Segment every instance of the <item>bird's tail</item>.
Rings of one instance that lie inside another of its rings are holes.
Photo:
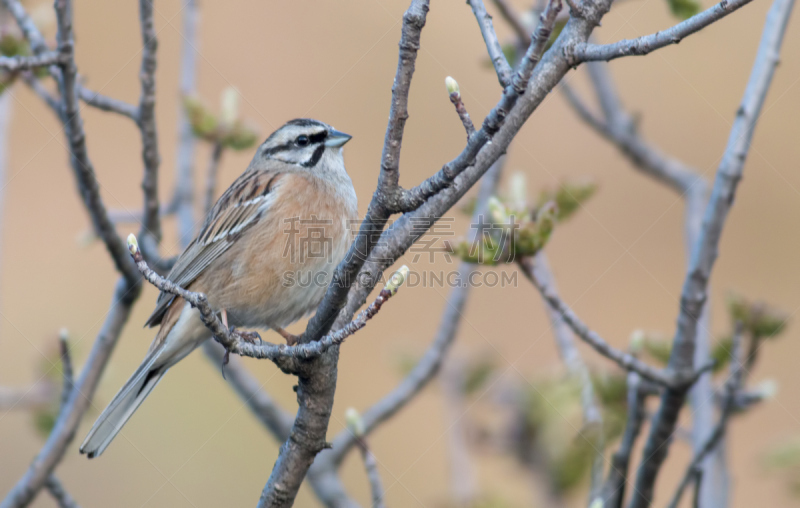
[[[168,365],[155,364],[160,352],[157,348],[150,352],[141,365],[115,396],[96,421],[80,448],[80,452],[87,455],[90,459],[100,455],[106,448],[161,379],[168,369]]]

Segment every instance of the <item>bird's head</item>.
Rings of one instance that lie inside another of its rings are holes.
[[[260,146],[254,158],[252,166],[256,167],[261,166],[260,162],[278,161],[293,165],[310,170],[332,163],[337,166],[343,164],[342,153],[342,146],[350,140],[352,136],[336,130],[331,126],[319,121],[311,119],[294,119],[285,124],[268,137],[266,141]]]

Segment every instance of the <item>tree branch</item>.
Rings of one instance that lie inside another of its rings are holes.
[[[500,129],[505,121],[507,113],[514,108],[516,103],[526,90],[534,69],[542,56],[562,6],[561,0],[549,0],[547,6],[540,16],[540,23],[537,27],[529,46],[509,84],[504,90],[501,99],[485,118],[482,127],[470,137],[466,147],[457,158],[447,164],[439,171],[416,187],[403,192],[398,211],[406,212],[415,210],[427,200],[449,186],[460,173],[473,164],[478,153],[494,136]]]
[[[439,326],[432,344],[419,361],[398,386],[367,410],[362,417],[364,437],[368,435],[382,423],[392,417],[417,395],[433,378],[438,372],[457,334],[468,296],[471,288],[469,284],[459,284],[452,288],[446,302]],[[502,171],[504,159],[500,159],[488,170],[481,181],[476,206],[472,219],[473,224],[488,213],[488,200],[495,193]],[[320,456],[339,466],[349,451],[357,442],[354,435],[346,428],[333,439],[330,452],[325,452]],[[458,265],[457,280],[468,281],[471,274],[479,269],[473,264],[463,262]],[[470,228],[468,235],[472,240],[477,236],[477,228]]]
[[[382,305],[394,295],[408,276],[408,268],[404,266],[395,274],[372,304],[347,325],[317,341],[290,346],[282,344],[278,345],[269,343],[258,345],[249,341],[236,332],[226,328],[208,302],[207,297],[202,293],[188,291],[158,274],[150,268],[142,255],[135,236],[131,234],[128,239],[130,253],[139,271],[146,280],[162,291],[182,298],[200,312],[201,319],[217,341],[230,353],[261,359],[269,359],[275,361],[287,358],[307,360],[321,355],[331,347],[341,344],[348,337],[364,327],[369,320],[380,311]],[[278,362],[280,367],[287,368],[287,364]]]
[[[694,247],[682,293],[677,328],[669,364],[671,371],[678,372],[692,368],[694,359],[697,325],[705,304],[708,282],[714,262],[717,256],[720,237],[740,179],[758,117],[774,73],[787,21],[793,5],[793,0],[776,0],[768,13],[760,45],[747,87],[730,134],[728,143],[719,166],[703,222],[701,235]],[[686,389],[669,389],[663,395],[661,405],[656,415],[644,449],[643,459],[637,474],[636,489],[629,508],[647,508],[652,500],[655,480],[669,448],[669,439],[674,429],[686,395]]]
[[[179,101],[178,122],[178,140],[174,196],[178,218],[178,234],[181,244],[185,247],[193,238],[195,234],[194,199],[194,150],[196,141],[182,101]],[[183,14],[180,81],[180,92],[182,98],[194,96],[196,88],[196,67],[199,42],[197,31],[199,12],[197,0],[186,0],[183,9]]]
[[[116,113],[122,115],[131,119],[138,124],[139,122],[139,108],[120,100],[109,97],[89,89],[84,86],[79,84],[77,88],[80,99],[87,104],[103,111]]]
[[[369,481],[371,494],[371,508],[385,508],[384,497],[384,491],[377,465],[376,459],[364,439],[359,439],[358,442],[367,476]]]
[[[160,160],[155,114],[155,98],[156,92],[155,75],[157,63],[156,53],[158,45],[153,17],[153,0],[139,0],[139,6],[141,30],[143,45],[140,74],[141,94],[138,110],[138,125],[141,131],[142,143],[142,157],[144,164],[144,174],[141,186],[144,194],[143,219],[140,232],[140,236],[150,235],[156,244],[160,241],[162,233],[161,227],[158,192],[158,171]]]
[[[559,312],[545,302],[545,309],[550,320],[559,353],[570,375],[578,382],[581,389],[581,403],[584,427],[597,429],[600,437],[599,442],[594,443],[595,453],[591,473],[591,484],[589,496],[590,501],[599,495],[603,485],[603,480],[605,460],[603,452],[604,446],[603,417],[595,395],[590,373],[577,347],[572,331]],[[536,255],[535,261],[532,266],[537,278],[550,288],[553,294],[558,295],[553,275],[548,265],[546,254],[542,251]]]
[[[420,42],[421,32],[425,24],[429,5],[429,0],[412,0],[411,5],[404,15],[397,69],[392,90],[392,100],[381,161],[381,167],[377,188],[358,233],[344,260],[337,268],[323,300],[307,327],[304,340],[313,340],[327,333],[346,299],[350,288],[350,284],[371,252],[382,232],[390,215],[398,207],[392,203],[398,192],[400,151],[405,123],[408,117],[408,96]]]
[[[117,233],[108,216],[106,208],[100,195],[99,187],[93,167],[88,155],[77,93],[79,86],[77,82],[77,70],[74,59],[74,39],[72,27],[72,5],[70,0],[57,0],[55,5],[58,25],[58,52],[63,56],[60,64],[61,74],[59,85],[63,102],[64,126],[70,152],[70,159],[84,203],[90,214],[96,233],[103,241],[117,268],[127,280],[130,286],[142,284],[139,275],[129,256],[125,245]]]
[[[609,60],[631,55],[641,56],[666,46],[679,43],[682,39],[704,28],[749,3],[752,0],[723,0],[714,6],[668,29],[631,40],[623,40],[616,43],[599,45],[586,42],[575,45],[568,56],[573,65],[588,61]]]
[[[58,64],[62,62],[63,55],[54,51],[48,51],[46,52],[32,56],[14,56],[12,57],[0,56],[0,69],[10,72],[17,72],[23,70],[27,70],[39,67],[48,67],[51,65]]]
[[[535,286],[552,309],[559,313],[575,334],[599,353],[617,364],[625,370],[636,372],[644,378],[664,386],[674,386],[679,382],[669,373],[651,366],[632,355],[614,348],[595,332],[589,329],[559,297],[541,276],[541,272],[536,269],[534,258],[524,257],[519,260],[519,264],[524,274]]]
[[[530,32],[521,20],[513,8],[506,0],[493,0],[501,15],[506,21],[512,29],[523,47],[530,45],[531,37]]]
[[[737,322],[732,338],[730,370],[730,375],[725,384],[725,397],[718,423],[708,437],[706,441],[695,454],[686,471],[670,503],[668,508],[677,508],[685,490],[701,471],[700,467],[705,459],[716,447],[720,442],[726,431],[728,423],[736,407],[736,398],[742,387],[743,381],[742,343],[743,327],[741,322]]]
[[[128,319],[134,302],[139,296],[141,285],[129,287],[125,279],[121,279],[117,284],[107,317],[96,339],[83,369],[45,444],[26,473],[11,490],[1,504],[0,508],[17,508],[27,506],[41,489],[56,467],[61,461],[68,446],[72,441],[84,414],[89,407],[97,385],[124,326]]]
[[[470,0],[468,1],[477,20],[491,60],[497,74],[500,85],[504,88],[510,83],[510,77],[513,72],[506,58],[493,26],[492,18],[487,12],[482,0]]]
[[[629,466],[635,443],[641,431],[643,423],[646,418],[646,409],[645,405],[648,392],[643,386],[639,374],[630,371],[627,376],[627,417],[622,439],[619,448],[613,455],[610,469],[603,488],[602,496],[605,508],[621,508],[624,502]]]
[[[60,508],[79,508],[79,506],[66,490],[58,479],[53,474],[46,480],[46,487],[49,492]]]

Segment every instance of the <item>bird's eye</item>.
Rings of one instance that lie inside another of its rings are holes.
[[[297,145],[302,146],[300,147],[308,145],[309,141],[309,138],[305,135],[301,135],[297,137],[296,141]]]

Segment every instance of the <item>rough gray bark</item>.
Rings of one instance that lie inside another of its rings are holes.
[[[778,56],[789,15],[793,6],[793,0],[776,0],[768,14],[762,38],[748,84],[729,137],[729,141],[717,171],[715,181],[703,221],[701,236],[695,245],[681,296],[678,324],[669,364],[671,370],[678,372],[693,368],[697,328],[706,298],[708,282],[714,262],[718,254],[719,240],[741,176],[755,127],[778,61]],[[668,442],[676,427],[678,416],[686,396],[686,389],[667,389],[663,395],[659,409],[655,416],[644,450],[629,508],[645,508],[651,505],[655,481],[669,448]]]

